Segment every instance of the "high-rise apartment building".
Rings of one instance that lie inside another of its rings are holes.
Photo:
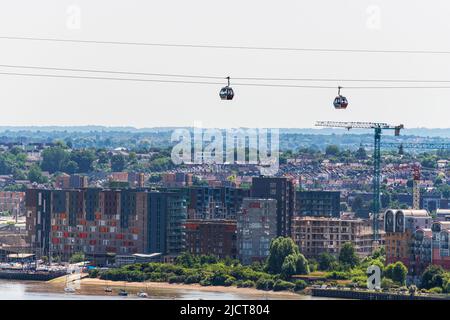
[[[295,188],[293,180],[283,177],[256,177],[252,179],[251,198],[274,199],[277,201],[277,236],[291,236],[291,223],[295,210]]]
[[[184,199],[180,194],[130,189],[114,190],[87,188],[89,189],[59,190],[51,190],[31,189],[26,191],[26,201],[28,242],[38,255],[59,256],[66,260],[75,252],[84,252],[89,259],[100,264],[104,264],[117,254],[150,253],[161,253],[165,255],[176,255],[184,250],[184,225],[186,217],[186,208]]]
[[[340,217],[340,191],[296,191],[296,214],[302,216],[309,216]]]
[[[238,258],[245,264],[250,264],[254,261],[263,261],[268,257],[269,253],[270,243],[277,235],[277,201],[272,199],[245,198],[243,201],[242,211],[238,214],[237,221],[237,238]]]
[[[228,257],[235,259],[237,257],[236,240],[236,220],[207,219],[209,220],[187,220],[186,225],[186,251],[194,255],[214,255],[222,259]]]
[[[241,208],[243,199],[249,196],[251,192],[247,189],[245,189],[230,187],[208,187],[190,187],[184,189],[188,204],[189,219],[216,219],[235,220],[237,215]]]

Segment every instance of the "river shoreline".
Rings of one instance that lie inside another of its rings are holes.
[[[292,292],[269,292],[248,288],[224,287],[202,287],[198,285],[168,284],[170,283],[137,283],[107,282],[103,280],[95,279],[86,279],[74,281],[71,286],[75,289],[75,292],[67,293],[64,289],[67,282],[60,278],[59,281],[38,281],[4,280],[0,280],[0,300],[87,300],[166,300],[228,300],[232,301],[261,300],[293,300],[297,301],[308,300],[339,300],[341,299],[330,298],[314,297],[310,295],[300,294],[296,294]],[[136,294],[142,290],[148,294],[148,298],[141,298]],[[119,296],[120,289],[125,289],[129,294],[126,296]],[[106,285],[111,287],[111,292],[105,292]]]
[[[286,291],[279,292],[258,290],[253,288],[239,288],[231,286],[230,287],[220,286],[202,286],[198,284],[172,284],[165,282],[136,282],[114,281],[89,278],[84,278],[80,280],[80,288],[87,288],[104,289],[105,287],[109,287],[118,289],[137,290],[189,290],[207,292],[242,294],[242,295],[254,297],[255,299],[269,297],[272,299],[301,299],[306,296],[304,295]]]

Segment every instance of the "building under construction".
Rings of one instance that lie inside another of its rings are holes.
[[[350,241],[354,246],[357,253],[361,258],[371,254],[374,248],[374,244],[372,234],[372,221],[364,219],[344,218],[312,217],[294,217],[293,222],[292,235],[295,242],[299,247],[301,253],[308,258],[317,258],[320,254],[325,252],[335,256],[338,255],[343,244]],[[385,238],[381,232],[381,239]]]

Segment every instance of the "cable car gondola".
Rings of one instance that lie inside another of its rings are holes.
[[[348,105],[348,102],[347,98],[341,95],[340,92],[341,87],[338,87],[338,95],[334,100],[333,104],[336,110],[337,109],[346,109]]]
[[[232,88],[230,86],[230,77],[227,77],[228,83],[228,85],[227,86],[222,88],[220,91],[219,95],[222,100],[232,100],[234,96],[234,92]]]

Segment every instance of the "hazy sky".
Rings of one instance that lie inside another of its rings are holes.
[[[406,0],[339,1],[335,0],[300,1],[232,0],[225,1],[203,0],[154,1],[146,0],[94,0],[76,1],[54,0],[1,0],[0,5],[0,36],[49,37],[112,41],[214,44],[224,45],[303,47],[346,49],[411,50],[450,50],[450,2],[445,0],[420,1]],[[221,101],[218,96],[220,86],[208,85],[143,83],[118,81],[30,78],[0,75],[0,125],[100,125],[145,127],[158,126],[188,126],[200,121],[205,127],[312,127],[316,120],[359,121],[381,121],[413,127],[450,127],[450,89],[404,90],[343,90],[351,104],[346,111],[335,111],[332,105],[337,89],[310,89],[234,87],[236,94],[234,101]],[[134,71],[139,72],[193,74],[244,77],[294,77],[414,79],[450,80],[450,55],[327,53],[169,48],[0,40],[0,64]],[[31,72],[0,67],[0,72]],[[80,20],[75,19],[79,8]]]

